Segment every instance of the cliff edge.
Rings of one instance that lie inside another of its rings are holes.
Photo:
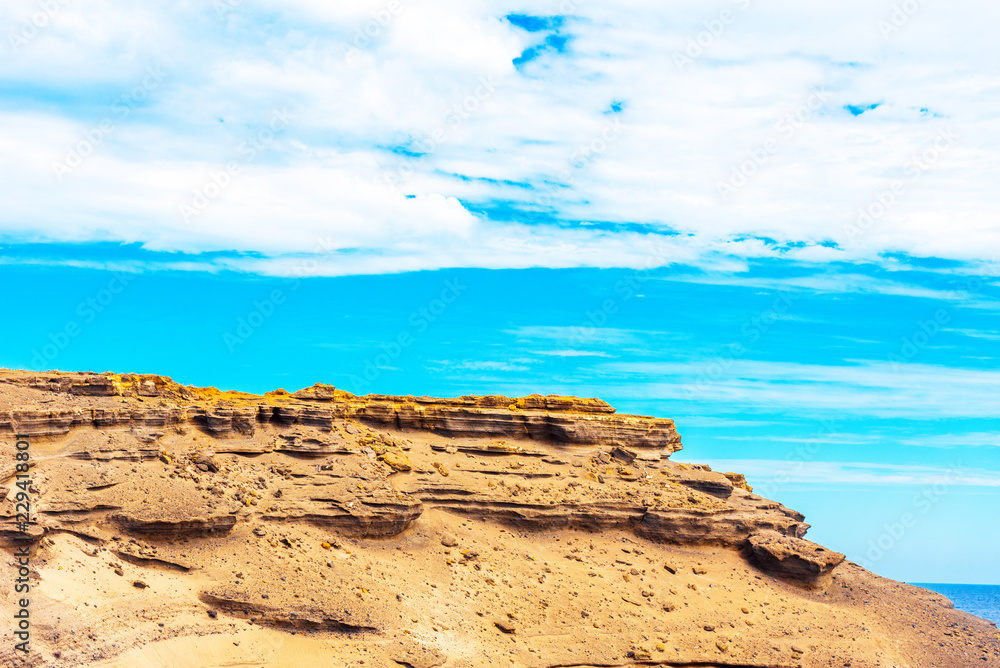
[[[994,625],[954,610],[942,596],[880,578],[807,539],[803,515],[756,495],[743,476],[670,460],[682,445],[673,420],[619,414],[602,400],[555,396],[438,398],[376,395],[358,396],[321,384],[292,393],[279,390],[260,395],[184,386],[157,375],[0,371],[0,535],[10,551],[30,546],[34,634],[29,655],[16,651],[9,630],[0,651],[3,665],[278,665],[473,666],[486,665],[555,666],[1000,666],[1000,643]],[[33,524],[17,526],[17,441],[29,444]],[[16,595],[5,590],[0,604],[14,608]]]

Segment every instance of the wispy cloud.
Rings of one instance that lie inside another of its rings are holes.
[[[877,436],[871,435],[847,434],[825,434],[821,437],[788,437],[768,435],[766,440],[777,443],[804,443],[827,444],[848,444],[855,445],[876,443],[883,439]],[[741,436],[735,436],[717,435],[716,440],[759,442],[762,437],[753,435]]]
[[[815,484],[823,483],[856,485],[911,486],[924,486],[941,484],[980,487],[1000,487],[1000,471],[957,466],[953,468],[929,466],[847,462],[815,461],[806,462],[797,461],[743,459],[719,459],[706,462],[714,469],[724,471],[737,471],[745,474],[751,484],[772,481],[779,475],[782,483]]]
[[[751,420],[703,416],[673,416],[674,420],[682,430],[687,427],[730,428],[753,427],[768,427],[783,423],[770,420]]]
[[[582,327],[590,326],[588,340],[598,344],[615,345],[637,343],[641,337],[650,334],[647,332],[619,329],[608,327],[594,328],[588,323],[583,322],[583,314],[581,314],[581,326],[523,326],[504,331],[520,340],[531,341],[548,341],[565,345],[579,338]]]
[[[602,366],[607,373],[619,374],[636,386],[643,395],[674,401],[689,401],[711,406],[716,411],[788,412],[801,415],[827,414],[838,411],[857,416],[906,417],[923,421],[951,417],[995,417],[1000,411],[1000,398],[994,390],[1000,382],[1000,372],[990,369],[968,369],[912,363],[896,366],[887,361],[861,361],[840,365],[829,365],[741,360],[716,377],[705,377],[705,363],[691,362],[644,362],[610,363]],[[620,392],[629,397],[633,394],[626,388]]]
[[[682,280],[690,282],[719,285],[735,285],[772,290],[799,291],[824,294],[859,293],[921,298],[945,301],[967,301],[969,296],[967,291],[932,289],[855,273],[838,273],[804,276],[786,277],[753,278],[744,276],[696,275],[683,275],[671,276],[668,280]]]
[[[949,328],[944,331],[954,332],[970,338],[990,340],[993,341],[1000,341],[1000,334],[995,331],[974,330],[968,329],[963,329]]]
[[[917,438],[909,438],[901,440],[900,443],[905,445],[921,447],[946,448],[989,447],[1000,447],[1000,432],[978,432],[974,433],[936,434]]]
[[[536,354],[545,356],[566,357],[601,357],[610,358],[614,356],[606,352],[600,351],[579,350],[567,349],[557,350],[533,351]]]
[[[508,362],[484,360],[464,360],[460,362],[436,361],[450,370],[491,371],[518,372],[527,371],[531,368],[522,364],[515,364]]]

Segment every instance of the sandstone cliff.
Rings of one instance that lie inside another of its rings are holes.
[[[618,414],[602,400],[552,396],[436,398],[350,394],[325,385],[258,395],[182,386],[163,376],[0,371],[0,495],[6,496],[0,532],[10,547],[28,540],[33,550],[36,632],[30,664],[88,665],[294,665],[279,649],[318,655],[319,665],[438,665],[609,666],[644,664],[680,666],[901,666],[1000,665],[995,627],[955,610],[940,596],[879,578],[806,539],[803,515],[755,495],[743,476],[670,460],[682,443],[672,420]],[[14,524],[14,443],[19,435],[31,443],[35,524],[23,533]],[[0,659],[24,663],[7,645]]]

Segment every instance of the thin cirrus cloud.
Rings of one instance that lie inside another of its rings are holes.
[[[971,432],[967,433],[941,434],[911,439],[905,439],[899,442],[904,445],[950,449],[963,448],[1000,447],[1000,433],[990,432]]]
[[[554,350],[533,351],[535,354],[554,357],[605,357],[609,358],[615,355],[602,351],[579,350],[567,349]]]
[[[518,371],[527,371],[529,367],[518,364],[512,364],[508,362],[483,360],[464,360],[459,363],[447,363],[449,368],[473,371],[503,371],[507,372]]]
[[[1000,486],[1000,471],[959,466],[950,467],[847,462],[726,459],[708,461],[714,469],[727,471],[732,470],[744,472],[748,480],[769,481],[779,477],[783,484],[819,484],[828,483],[845,485],[916,486],[946,485],[995,488]]]
[[[1000,373],[990,369],[967,369],[916,363],[897,365],[882,361],[863,361],[851,364],[829,365],[770,361],[740,360],[724,373],[710,375],[707,364],[695,362],[648,362],[610,363],[601,367],[604,373],[628,379],[632,383],[619,391],[620,396],[632,398],[630,387],[640,387],[635,396],[650,396],[673,401],[691,401],[744,412],[770,412],[806,415],[833,411],[854,416],[932,420],[947,418],[994,418],[1000,410],[1000,400],[992,390],[1000,380]]]
[[[667,280],[683,280],[688,282],[721,285],[737,285],[782,291],[803,291],[814,294],[833,293],[863,293],[939,300],[943,302],[954,301],[968,302],[974,300],[981,304],[989,304],[995,308],[1000,305],[969,294],[969,290],[945,290],[923,287],[861,274],[839,273],[840,274],[788,277],[752,278],[723,277],[716,275],[672,275]]]
[[[717,265],[726,258],[783,257],[813,263],[877,259],[890,252],[976,262],[1000,254],[1000,230],[995,226],[997,147],[995,41],[966,28],[1000,18],[1000,6],[965,0],[942,6],[927,4],[892,26],[890,8],[854,0],[833,6],[735,1],[720,8],[686,0],[665,9],[657,3],[568,0],[542,7],[491,0],[410,3],[247,0],[215,3],[58,3],[42,28],[29,29],[39,6],[31,0],[10,0],[0,23],[7,51],[0,65],[0,176],[8,186],[0,227],[5,243],[106,241],[187,254],[234,249],[251,257],[161,260],[132,258],[155,267],[226,269],[275,275],[294,274],[303,257],[313,257],[317,274],[371,273],[449,267]],[[879,214],[859,229],[858,211],[869,207]],[[731,10],[729,24],[718,28],[721,9]]]

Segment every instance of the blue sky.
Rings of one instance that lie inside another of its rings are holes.
[[[328,3],[317,0],[50,4],[11,0],[0,19],[0,183],[0,267],[10,325],[2,335],[2,366],[164,373],[186,383],[261,391],[331,382],[350,391],[437,394],[558,392],[606,398],[622,411],[675,417],[686,443],[685,458],[747,473],[761,492],[805,512],[817,540],[888,576],[912,581],[997,583],[1000,537],[984,528],[1000,509],[1000,436],[997,359],[1000,295],[1000,231],[994,175],[998,166],[996,43],[968,27],[999,18],[997,6],[964,0],[945,6],[917,2],[912,12],[855,0],[829,7],[787,2],[654,3],[559,0],[547,7],[489,0]]]

